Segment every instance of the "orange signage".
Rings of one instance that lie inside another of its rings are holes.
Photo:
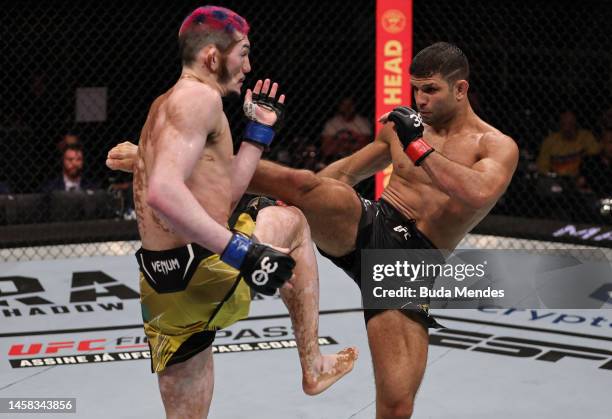
[[[408,71],[412,55],[412,0],[377,0],[376,25],[376,118],[400,105],[410,105],[411,99],[411,92],[409,75]],[[379,198],[391,174],[391,166],[376,175],[375,197]],[[382,126],[376,121],[376,133]]]

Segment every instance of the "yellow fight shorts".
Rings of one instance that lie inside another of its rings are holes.
[[[238,271],[221,261],[219,256],[195,244],[189,244],[183,247],[162,251],[151,251],[141,248],[136,254],[140,270],[140,287],[142,315],[151,353],[152,371],[157,373],[162,371],[168,366],[188,359],[212,345],[214,339],[215,331],[227,327],[248,316],[251,298],[250,289],[240,276]],[[243,213],[237,219],[234,230],[251,237],[255,226],[254,222],[250,215]]]

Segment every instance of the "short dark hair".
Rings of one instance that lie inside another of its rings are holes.
[[[194,62],[197,55],[200,50],[207,45],[213,44],[223,53],[227,52],[236,42],[234,35],[237,31],[247,36],[250,28],[246,20],[236,13],[229,9],[217,6],[204,6],[198,8],[189,14],[183,22],[179,30],[179,47],[183,65],[189,66]]]
[[[427,47],[422,50],[414,57],[410,67],[410,75],[417,77],[430,77],[438,73],[449,83],[459,80],[469,80],[469,63],[467,57],[460,48],[455,45],[445,42],[438,42]]]

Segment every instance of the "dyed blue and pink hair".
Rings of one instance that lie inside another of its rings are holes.
[[[198,8],[189,14],[180,27],[178,37],[181,56],[183,64],[188,66],[193,64],[199,51],[207,45],[214,44],[222,53],[226,53],[239,40],[236,35],[238,33],[245,36],[248,34],[250,28],[246,20],[231,10],[221,7],[208,5]]]
[[[179,30],[179,37],[186,33],[191,31],[198,32],[201,30],[212,31],[223,31],[232,36],[236,31],[244,35],[248,34],[250,27],[245,19],[233,11],[229,9],[217,6],[207,5],[198,8],[191,12],[183,22]]]

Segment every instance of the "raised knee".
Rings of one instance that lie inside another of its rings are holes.
[[[308,234],[310,232],[307,221],[302,211],[298,208],[294,206],[270,206],[259,211],[257,218],[257,223],[274,224],[281,226],[282,231],[290,231],[295,233],[304,232]]]
[[[383,419],[408,419],[412,416],[414,404],[413,397],[409,395],[402,398],[390,399],[382,400],[379,404],[379,411],[376,418]]]
[[[320,178],[313,172],[309,170],[293,170],[289,176],[287,180],[291,187],[298,192],[303,194],[311,191],[317,187],[321,182]]]

